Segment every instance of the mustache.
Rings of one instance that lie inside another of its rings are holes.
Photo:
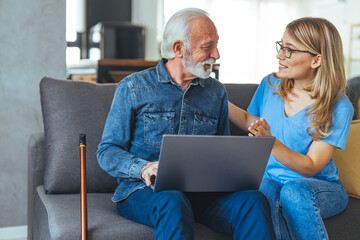
[[[212,58],[209,59],[202,62],[201,63],[202,65],[209,64],[215,64],[216,60]]]

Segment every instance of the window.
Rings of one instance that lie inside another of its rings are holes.
[[[78,63],[82,57],[82,48],[83,50],[82,41],[82,33],[85,32],[85,25],[84,14],[85,0],[66,0],[66,39],[67,43],[66,56],[66,65],[74,64]]]
[[[237,0],[196,0],[198,1],[188,0],[177,1],[169,0],[164,0],[164,23],[178,10],[189,7],[195,7],[200,8],[208,12],[217,27],[219,35],[219,46],[220,58],[218,61],[220,68],[219,80],[224,83],[259,83],[264,76],[277,70],[278,64],[274,42],[281,39],[286,26],[289,22],[297,17],[296,5],[284,0],[269,1]]]

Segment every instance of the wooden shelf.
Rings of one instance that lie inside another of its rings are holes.
[[[98,61],[97,76],[97,83],[116,83],[120,81],[127,76],[131,74],[151,67],[155,67],[158,63],[158,61],[149,61],[138,59],[101,59]]]
[[[98,61],[98,66],[113,66],[132,67],[152,67],[157,65],[158,63],[158,61],[148,61],[140,59],[101,59],[99,60]]]
[[[155,67],[158,63],[158,61],[148,61],[140,59],[101,59],[94,63],[83,64],[78,64],[70,67],[69,75],[68,79],[72,80],[92,82],[103,83],[117,83],[127,76],[131,74],[151,67]],[[215,73],[215,77],[218,79],[219,74],[219,70],[220,64],[213,64],[213,72]],[[96,71],[93,73],[88,71],[92,71]]]

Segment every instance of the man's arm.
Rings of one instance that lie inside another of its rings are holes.
[[[102,138],[97,151],[97,157],[100,167],[114,177],[129,178],[134,178],[141,179],[141,170],[149,161],[140,158],[129,152],[130,145],[130,141],[134,126],[134,104],[131,92],[126,81],[122,80],[117,86],[111,108],[107,118],[103,133]]]

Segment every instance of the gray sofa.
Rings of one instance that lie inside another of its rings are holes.
[[[117,185],[116,180],[103,171],[98,165],[95,154],[115,89],[116,84],[98,84],[42,78],[40,85],[40,89],[44,126],[44,133],[34,133],[29,140],[28,151],[28,239],[42,240],[57,239],[80,240],[80,167],[78,141],[80,133],[87,134],[87,146],[86,151],[87,163],[88,239],[139,239],[143,240],[154,239],[153,230],[146,226],[132,222],[123,218],[117,213],[115,204],[111,200],[112,194]],[[360,239],[359,223],[360,209],[360,199],[351,198],[348,208],[342,213],[325,221],[331,239]],[[244,108],[248,105],[257,87],[257,84],[225,84],[230,100],[236,104]],[[200,224],[196,224],[195,239],[232,239],[231,235],[215,232]],[[231,133],[235,135],[243,135],[243,132],[231,125]]]

